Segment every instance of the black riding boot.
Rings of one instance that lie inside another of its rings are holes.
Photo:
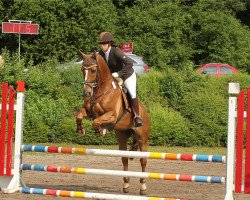
[[[134,121],[135,127],[138,127],[143,126],[143,121],[141,117],[139,115],[139,105],[138,98],[133,98],[132,100],[131,98],[133,113],[134,111]]]

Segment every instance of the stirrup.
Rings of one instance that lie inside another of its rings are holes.
[[[135,128],[136,127],[140,127],[144,125],[142,118],[138,116],[135,116],[134,121]]]

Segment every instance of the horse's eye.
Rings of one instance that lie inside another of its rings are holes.
[[[91,73],[94,74],[96,71],[95,67],[94,69],[91,69]]]

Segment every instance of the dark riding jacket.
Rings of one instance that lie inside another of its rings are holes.
[[[117,47],[111,46],[111,50],[110,50],[108,62],[107,61],[105,57],[105,53],[101,50],[100,49],[99,53],[104,59],[106,61],[111,72],[112,73],[117,72],[120,78],[124,79],[122,80],[124,81],[133,74],[134,71],[132,62],[129,59],[120,49],[121,48]]]

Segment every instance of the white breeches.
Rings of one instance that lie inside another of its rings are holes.
[[[137,94],[136,96],[136,76],[135,71],[131,76],[124,81],[124,84],[128,91],[131,97],[132,98],[136,98]]]

